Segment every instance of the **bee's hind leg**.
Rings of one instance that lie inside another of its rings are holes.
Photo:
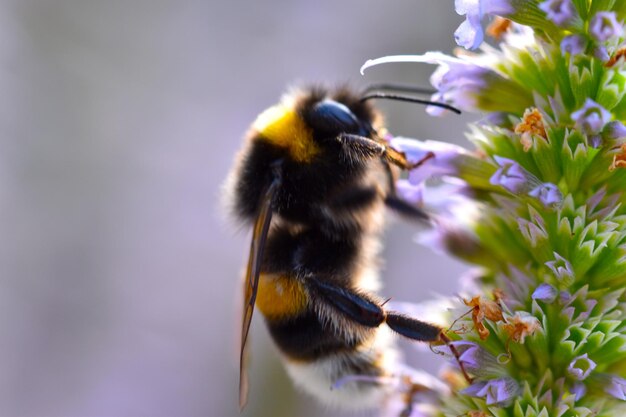
[[[315,293],[315,296],[322,298],[324,303],[330,305],[352,321],[367,327],[377,327],[385,321],[385,313],[382,307],[377,303],[366,296],[353,291],[318,279],[312,278],[307,281],[309,289]]]
[[[368,296],[334,284],[312,278],[307,280],[308,288],[318,297],[322,298],[324,303],[332,307],[354,322],[367,327],[378,327],[385,322],[395,332],[410,339],[423,342],[441,342],[447,345],[456,359],[464,376],[468,382],[472,381],[465,368],[458,352],[444,332],[442,328],[393,311],[385,311],[381,304],[369,298]]]
[[[461,359],[458,351],[444,332],[442,328],[413,318],[396,312],[388,311],[386,314],[386,319],[385,321],[390,328],[401,335],[413,340],[427,342],[442,342],[446,344],[454,356],[459,365],[461,371],[466,380],[471,383],[472,379],[468,374]]]

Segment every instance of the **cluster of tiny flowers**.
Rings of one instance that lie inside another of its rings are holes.
[[[414,56],[390,56],[367,61],[362,69],[389,62],[412,62],[438,65],[430,81],[437,91],[431,98],[483,116],[469,128],[473,150],[441,142],[393,137],[391,146],[404,152],[410,161],[421,161],[429,152],[434,155],[397,184],[400,193],[408,201],[432,213],[433,227],[419,240],[476,266],[460,286],[461,295],[447,312],[449,339],[471,380],[464,379],[455,360],[440,376],[447,389],[413,381],[411,376],[397,377],[403,405],[385,415],[423,416],[523,417],[626,416],[626,81],[626,52],[625,41],[626,0],[455,0],[456,12],[466,17],[453,36],[463,48],[453,57],[436,51]],[[414,392],[436,392],[426,408]],[[437,106],[426,109],[433,116],[444,116],[448,111]]]

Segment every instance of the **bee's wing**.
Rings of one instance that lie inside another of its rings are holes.
[[[253,314],[257,292],[264,247],[266,242],[269,228],[272,216],[272,206],[275,193],[281,182],[280,176],[276,176],[266,191],[261,200],[257,217],[254,226],[249,256],[244,284],[244,307],[241,334],[239,395],[239,403],[240,409],[244,408],[247,402],[248,386],[248,381],[246,369],[247,359],[246,343]]]

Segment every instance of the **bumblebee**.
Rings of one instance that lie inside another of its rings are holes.
[[[326,404],[364,407],[380,404],[386,388],[370,377],[387,376],[395,352],[387,334],[391,331],[417,341],[449,343],[448,339],[440,327],[383,308],[385,303],[376,293],[379,287],[377,278],[379,243],[387,206],[420,220],[428,220],[427,214],[396,197],[394,185],[395,169],[415,169],[422,161],[412,164],[407,161],[404,154],[388,146],[380,113],[369,103],[371,98],[395,98],[400,100],[425,102],[408,97],[381,93],[360,95],[346,88],[328,89],[315,87],[293,91],[282,98],[279,104],[264,111],[252,125],[228,182],[232,208],[237,219],[252,226],[252,239],[244,283],[244,307],[241,334],[240,369],[240,409],[245,406],[248,388],[246,370],[246,344],[255,304],[263,315],[271,336],[281,352],[288,372],[297,385]],[[331,390],[332,385],[350,375],[366,376],[344,384],[341,389]]]

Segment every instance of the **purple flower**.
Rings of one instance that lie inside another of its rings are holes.
[[[401,179],[396,182],[396,189],[399,195],[407,202],[417,206],[422,206],[424,202],[424,183],[413,184],[408,181],[409,180]]]
[[[466,218],[461,218],[457,216],[452,220],[440,216],[434,217],[435,227],[418,234],[417,242],[429,248],[437,253],[443,254],[450,253],[458,255],[462,254],[467,255],[479,252],[481,248],[475,234],[471,228],[464,224],[460,224],[458,220],[462,220],[466,223],[475,222],[477,217],[475,213],[477,207],[470,207],[471,211],[468,215],[466,210]]]
[[[583,380],[588,377],[590,373],[594,370],[596,366],[595,362],[588,358],[588,354],[586,352],[585,354],[577,357],[572,360],[569,365],[567,369],[567,373],[572,377],[577,380]]]
[[[436,141],[420,141],[412,139],[399,137],[394,137],[390,143],[392,147],[405,153],[408,160],[413,163],[422,160],[429,154],[434,154],[434,156],[426,161],[420,167],[409,172],[408,180],[412,184],[420,184],[429,177],[456,174],[458,170],[456,163],[457,159],[469,153],[465,149],[459,146],[448,143]]]
[[[587,40],[584,36],[580,35],[570,35],[563,38],[561,42],[560,49],[563,54],[568,53],[571,55],[577,55],[582,53],[585,49],[587,44]]]
[[[587,389],[584,383],[580,382],[576,382],[578,383],[573,384],[571,392],[574,394],[575,400],[575,401],[579,401],[586,393]]]
[[[621,37],[623,34],[623,29],[621,24],[617,21],[615,12],[597,12],[591,20],[589,26],[589,31],[592,36],[599,41],[602,42],[606,41],[614,37]]]
[[[557,186],[551,183],[544,183],[529,192],[529,196],[536,198],[546,207],[555,207],[559,206],[563,202],[563,198],[562,194]]]
[[[454,177],[448,178],[442,178],[437,186],[427,187],[424,181],[414,184],[406,179],[401,179],[396,182],[396,188],[399,195],[406,201],[427,211],[432,211],[440,216],[447,217],[451,216],[454,217],[459,213],[463,213],[465,219],[468,213],[475,210],[471,208],[476,205],[470,198],[472,192],[465,181]]]
[[[566,278],[569,279],[574,277],[573,269],[571,263],[560,255],[554,251],[555,260],[546,262],[545,265],[550,268],[557,278],[562,279]]]
[[[477,382],[460,392],[475,397],[484,398],[487,405],[492,405],[505,406],[521,393],[521,389],[517,381],[509,377],[505,377],[484,381]]]
[[[428,52],[422,55],[404,55],[390,56],[368,60],[360,69],[362,75],[367,68],[385,63],[400,62],[407,62],[437,64],[439,66],[432,75],[430,80],[432,84],[438,91],[430,98],[435,101],[451,104],[465,111],[471,111],[475,109],[476,103],[476,97],[480,92],[489,88],[488,76],[494,76],[493,71],[486,67],[477,64],[475,60],[465,57],[460,58],[449,56],[439,52]],[[440,107],[428,106],[426,111],[432,116],[444,115],[448,111]]]
[[[475,49],[482,43],[484,35],[481,23],[484,14],[490,14],[505,15],[514,12],[509,0],[455,0],[455,10],[460,15],[466,15],[466,19],[457,29],[454,34],[457,44],[467,49]]]
[[[481,369],[482,364],[483,360],[481,359],[483,355],[488,353],[483,350],[479,345],[473,342],[467,341],[456,341],[451,344],[460,351],[459,359],[470,371],[474,370]]]
[[[619,121],[612,121],[607,124],[603,132],[608,138],[613,139],[621,139],[626,138],[626,126]]]
[[[585,133],[589,135],[597,135],[609,121],[611,117],[611,113],[605,109],[600,105],[591,99],[587,98],[583,107],[571,114],[571,118],[575,121],[577,127],[581,129]]]
[[[548,18],[553,21],[556,25],[560,26],[564,26],[567,22],[572,20],[575,17],[576,11],[573,4],[571,0],[547,0],[539,4],[539,8],[545,12]]]
[[[477,66],[465,65],[450,66],[442,64],[431,76],[431,83],[438,91],[430,97],[432,101],[450,104],[464,111],[475,111],[477,104],[477,97],[481,91],[485,91],[488,87],[485,75],[490,71]],[[426,112],[432,116],[441,116],[448,113],[446,109],[438,106],[426,106]]]
[[[610,56],[608,52],[606,47],[600,45],[596,45],[593,49],[592,53],[594,57],[603,62],[607,62],[610,58]]]
[[[558,292],[556,288],[549,284],[543,283],[536,288],[532,295],[532,299],[542,301],[548,303],[552,303],[556,299]]]
[[[480,216],[480,207],[475,201],[465,196],[453,194],[440,198],[433,206],[436,214],[432,215],[434,226],[420,233],[415,241],[438,253],[450,253],[460,255],[470,256],[483,250],[479,244],[474,231],[474,226]],[[428,200],[432,197],[426,196],[426,205],[431,206],[433,202]]]
[[[463,363],[466,369],[473,374],[479,377],[493,376],[494,375],[501,374],[502,368],[498,363],[497,358],[479,345],[473,342],[462,340],[451,342],[460,354],[459,360]]]
[[[497,156],[493,156],[500,167],[498,169],[489,180],[492,185],[500,185],[511,192],[517,194],[525,190],[527,187],[528,180],[527,171],[523,168],[517,162],[510,159]]]
[[[385,399],[380,416],[396,417],[401,415],[408,417],[425,417],[433,415],[433,406],[437,403],[437,399],[443,395],[449,395],[449,388],[443,383],[433,376],[421,371],[416,370],[403,365],[399,365],[394,369],[392,369],[393,375],[387,378],[385,382],[390,389],[390,393]]]
[[[616,376],[610,376],[610,382],[605,388],[605,392],[618,399],[626,402],[626,379]]]

